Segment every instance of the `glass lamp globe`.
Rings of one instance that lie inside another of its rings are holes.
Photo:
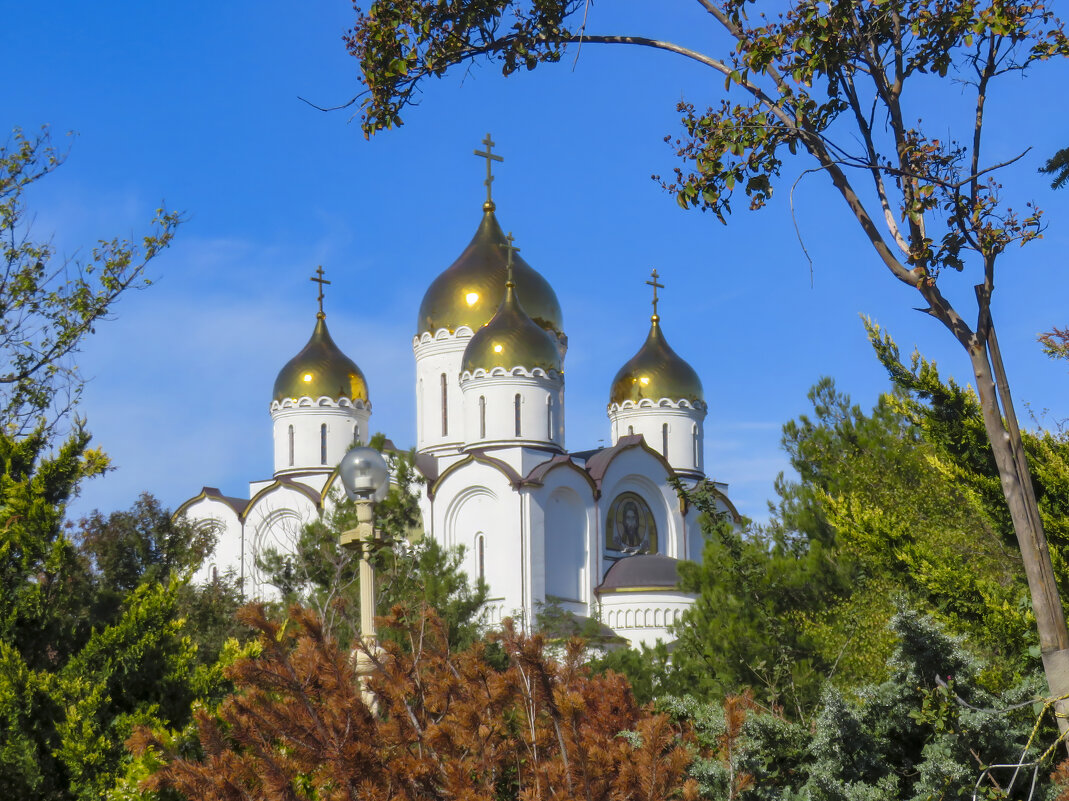
[[[353,448],[346,453],[339,465],[339,474],[347,496],[352,500],[380,500],[385,497],[389,487],[389,471],[387,463],[381,454],[373,448],[361,446]]]

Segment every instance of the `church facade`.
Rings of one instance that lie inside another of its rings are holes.
[[[687,488],[706,481],[703,458],[706,405],[700,377],[668,344],[657,313],[657,273],[652,276],[654,310],[645,342],[615,376],[606,399],[612,446],[589,450],[566,449],[564,363],[568,345],[560,304],[549,282],[524,260],[500,227],[489,191],[490,142],[487,138],[487,197],[475,236],[453,264],[432,281],[420,306],[414,335],[417,469],[424,479],[418,488],[425,534],[450,547],[463,547],[467,574],[486,580],[490,595],[483,617],[490,626],[509,616],[528,624],[547,602],[584,617],[594,617],[633,644],[669,639],[668,628],[694,600],[676,589],[678,560],[701,558],[703,539],[696,510],[684,502],[669,481],[675,476]],[[255,563],[258,551],[290,548],[301,527],[332,506],[342,491],[334,468],[353,443],[369,439],[372,408],[368,383],[360,368],[332,341],[322,309],[322,285],[319,311],[310,341],[278,374],[270,406],[274,447],[273,476],[250,484],[248,498],[232,497],[208,486],[176,510],[194,524],[214,530],[218,544],[211,569],[235,569],[251,597],[271,593]],[[737,518],[722,484],[716,486],[722,509]]]

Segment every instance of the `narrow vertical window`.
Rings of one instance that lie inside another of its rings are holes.
[[[326,466],[327,462],[327,424],[322,424],[320,429],[321,449],[321,464]]]
[[[440,379],[441,390],[442,428],[442,436],[448,436],[448,397],[447,378],[445,373],[442,373]]]
[[[479,580],[485,580],[485,556],[484,537],[480,534],[477,539],[477,560],[478,576]]]
[[[425,427],[424,420],[426,412],[424,408],[424,382],[422,377],[418,380],[417,397],[417,415],[418,433],[419,441],[423,442]]]
[[[634,430],[633,425],[629,425],[628,428],[628,434],[629,436],[634,434]]]
[[[662,455],[667,459],[668,443],[668,424],[665,422],[662,426]]]
[[[295,444],[294,439],[294,427],[292,424],[288,426],[288,460],[291,467],[294,465],[294,448]]]
[[[521,396],[518,392],[514,398],[515,433],[517,437],[521,436]]]
[[[696,424],[692,426],[693,450],[693,459],[695,468],[697,468],[699,464],[699,443],[698,428]]]
[[[547,398],[547,439],[553,440],[553,399],[551,394]]]
[[[480,439],[484,439],[486,436],[486,403],[485,396],[480,396],[479,401],[479,435]]]

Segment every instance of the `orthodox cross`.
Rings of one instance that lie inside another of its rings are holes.
[[[651,273],[652,280],[644,282],[653,287],[653,298],[652,302],[653,308],[653,315],[657,317],[657,311],[658,297],[657,292],[658,288],[664,288],[664,285],[659,283],[657,279],[659,276],[655,268],[654,268]]]
[[[317,315],[321,318],[325,317],[323,310],[323,301],[324,297],[323,288],[324,285],[329,285],[331,282],[323,278],[324,271],[321,265],[316,269],[317,277],[311,277],[309,280],[319,284],[318,297],[319,310]]]
[[[507,246],[508,254],[506,269],[507,269],[507,286],[514,286],[513,279],[513,254],[521,250],[513,245],[514,239],[511,230],[506,238],[508,242]]]
[[[503,157],[492,153],[492,147],[496,144],[492,141],[490,133],[488,133],[482,142],[486,147],[486,151],[475,150],[473,154],[482,157],[486,159],[486,166],[487,176],[485,182],[487,193],[486,205],[493,206],[491,186],[494,179],[492,173],[492,161],[503,162]]]

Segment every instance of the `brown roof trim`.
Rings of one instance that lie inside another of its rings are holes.
[[[676,472],[667,461],[664,456],[649,446],[641,434],[634,434],[620,437],[615,445],[598,451],[587,460],[585,468],[590,475],[600,494],[602,481],[612,462],[623,452],[637,447],[648,453],[660,462],[669,476],[676,475]]]
[[[473,462],[483,463],[496,468],[506,477],[513,488],[518,489],[523,485],[524,479],[509,464],[480,450],[470,450],[464,458],[452,464],[443,471],[432,484],[428,483],[428,498],[433,499],[442,483],[447,477],[460,468]]]
[[[220,501],[234,511],[240,522],[250,501],[230,496],[223,495],[219,489],[215,487],[204,486],[200,493],[179,505],[172,515],[172,520],[178,519],[193,504],[200,500],[209,499]]]
[[[586,470],[575,463],[569,454],[560,453],[548,460],[537,465],[524,478],[522,483],[526,486],[543,486],[546,475],[555,468],[562,466],[569,467],[579,473],[589,485],[595,498],[600,497],[600,490]]]
[[[246,508],[246,514],[252,509],[255,503],[263,496],[281,487],[285,487],[293,489],[306,496],[315,505],[317,509],[321,507],[322,495],[306,485],[302,483],[291,480],[284,476],[274,480],[271,484],[261,489],[250,499]],[[241,516],[244,520],[245,515]]]

